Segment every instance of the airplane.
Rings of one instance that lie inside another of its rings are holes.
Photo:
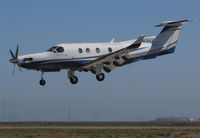
[[[47,83],[43,77],[44,72],[58,72],[62,70],[67,70],[69,79],[72,84],[77,84],[78,78],[75,74],[76,71],[90,72],[96,75],[96,79],[99,81],[103,81],[105,77],[103,71],[110,73],[113,69],[142,60],[154,59],[159,56],[174,53],[178,39],[181,29],[182,24],[192,21],[193,20],[179,20],[177,21],[166,21],[154,27],[163,27],[162,31],[156,36],[145,37],[144,35],[139,36],[137,39],[119,42],[115,42],[114,39],[112,41],[103,43],[64,43],[58,44],[52,47],[46,51],[41,53],[30,54],[18,56],[19,50],[19,46],[17,45],[15,56],[12,50],[9,51],[12,57],[9,61],[14,64],[13,73],[14,76],[15,66],[16,64],[21,72],[21,68],[32,70],[40,71],[41,75],[41,79],[39,82],[42,87]]]

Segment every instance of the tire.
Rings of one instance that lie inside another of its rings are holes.
[[[46,82],[44,79],[41,79],[39,83],[40,83],[41,86],[43,86],[47,83]]]
[[[71,84],[77,84],[78,80],[79,79],[75,76],[71,77],[70,76],[70,80]]]
[[[98,75],[96,75],[96,79],[99,81],[103,81],[105,77],[103,73],[102,73]]]

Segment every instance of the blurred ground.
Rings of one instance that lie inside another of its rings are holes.
[[[56,138],[73,137],[85,137],[89,138],[98,137],[147,137],[181,137],[185,137],[200,138],[200,123],[169,123],[147,122],[73,122],[69,123],[63,122],[27,122],[13,123],[0,123],[0,137],[8,138],[12,137],[17,137],[22,138],[26,137],[31,138],[37,137],[41,138],[52,137]]]

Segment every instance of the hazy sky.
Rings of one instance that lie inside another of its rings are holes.
[[[1,63],[0,80],[0,121],[10,121],[14,120],[21,121],[33,120],[42,121],[68,121],[128,121],[151,120],[158,117],[185,116],[196,118],[200,117],[200,48],[199,42],[200,20],[193,22],[184,25],[177,46],[175,54],[159,57],[153,60],[142,61],[116,69],[109,74],[105,73],[106,77],[103,82],[98,82],[93,74],[76,72],[80,82],[76,85],[71,85],[67,77],[67,73],[65,70],[55,73],[45,73],[45,77],[47,84],[44,88],[39,85],[40,73],[35,71],[30,71],[23,69],[22,73],[16,68],[15,76],[12,78],[12,73],[13,65],[8,62],[11,57],[9,53],[9,49],[15,51],[17,42],[20,46],[19,55],[44,51],[55,44],[64,42],[68,43],[77,42],[108,42],[114,37],[118,41],[134,39],[143,34],[147,36],[156,35],[160,32],[161,28],[155,28],[154,26],[165,20],[198,19],[200,14],[200,0],[166,0],[168,1],[154,0],[150,1],[142,0],[135,1],[131,0],[103,0],[99,1],[95,0],[75,0],[71,1],[61,0],[57,1],[53,0],[20,0],[16,1],[6,0],[0,0],[0,58]]]

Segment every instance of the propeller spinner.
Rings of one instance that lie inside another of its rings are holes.
[[[14,64],[12,75],[14,76],[15,68],[16,63],[17,64],[20,71],[22,71],[20,67],[20,61],[18,59],[19,46],[17,45],[15,56],[12,51],[13,50],[9,50],[9,51],[11,55],[11,56],[13,58],[8,61]]]

